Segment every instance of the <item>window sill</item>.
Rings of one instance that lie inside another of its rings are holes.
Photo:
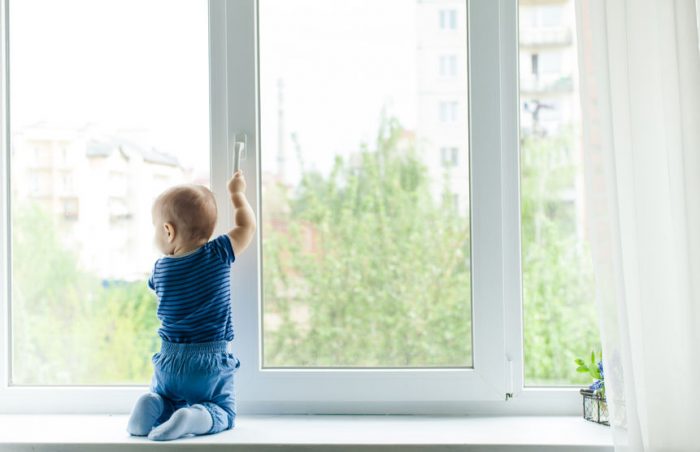
[[[235,445],[235,451],[302,450],[385,450],[403,446],[411,446],[420,450],[449,450],[510,451],[533,450],[591,452],[613,452],[611,429],[571,416],[543,417],[387,416],[303,416],[279,415],[275,416],[240,416],[235,429],[215,435],[190,438],[177,441],[179,451],[214,450],[229,449]],[[0,415],[0,449],[13,451],[48,451],[58,449],[76,451],[145,451],[163,443],[154,443],[142,438],[131,438],[125,431],[126,415]]]

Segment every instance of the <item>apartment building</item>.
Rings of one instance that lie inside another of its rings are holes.
[[[78,257],[82,269],[104,280],[142,280],[152,269],[152,264],[157,254],[152,244],[153,233],[150,215],[152,202],[156,195],[169,186],[186,181],[190,176],[174,157],[154,149],[146,148],[113,132],[105,132],[91,126],[62,128],[44,124],[39,124],[23,128],[14,135],[12,153],[13,198],[15,211],[36,204],[53,219],[56,228],[60,230],[64,246],[73,250]]]

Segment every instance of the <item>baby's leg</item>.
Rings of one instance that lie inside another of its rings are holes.
[[[167,421],[152,430],[148,436],[149,439],[159,441],[165,441],[177,439],[190,434],[199,435],[209,433],[212,428],[213,420],[207,408],[199,404],[196,404],[191,406],[178,409],[173,414]]]
[[[148,435],[154,425],[161,416],[165,408],[165,402],[163,398],[156,393],[151,392],[143,395],[136,402],[128,423],[127,430],[131,435],[138,436],[144,436]]]
[[[201,404],[209,411],[213,421],[212,429],[208,432],[212,434],[222,431],[230,429],[234,427],[236,414],[235,409],[235,405],[232,397],[221,400],[223,399],[220,398],[214,402],[206,402]]]

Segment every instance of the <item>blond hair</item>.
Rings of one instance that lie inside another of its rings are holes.
[[[172,223],[178,233],[182,234],[187,241],[202,240],[209,240],[214,231],[217,218],[217,207],[213,193],[205,186],[191,184],[176,186],[168,189],[159,195],[156,199],[153,206],[153,213],[157,208],[163,222]]]

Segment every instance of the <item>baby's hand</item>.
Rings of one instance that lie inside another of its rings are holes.
[[[228,189],[230,194],[240,193],[245,192],[246,188],[246,183],[245,179],[241,170],[238,170],[228,182]]]

